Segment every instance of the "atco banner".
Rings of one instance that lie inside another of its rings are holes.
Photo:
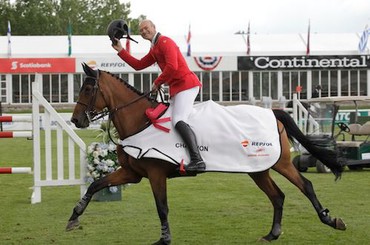
[[[3,73],[75,73],[75,58],[0,58],[0,72]]]

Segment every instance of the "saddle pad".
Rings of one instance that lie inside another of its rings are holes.
[[[280,139],[276,119],[272,110],[249,105],[222,106],[212,101],[208,101],[195,105],[191,114],[188,122],[196,134],[198,144],[202,157],[206,164],[206,171],[229,172],[256,172],[265,170],[269,168],[279,160],[281,152]],[[183,159],[186,165],[189,161],[189,157],[185,145],[173,126],[171,122],[166,122],[160,125],[171,129],[169,133],[160,130],[152,125],[140,132],[121,141],[124,151],[134,158],[139,159],[143,157],[161,159],[176,164],[180,164]],[[171,117],[171,105],[166,112],[161,118]]]

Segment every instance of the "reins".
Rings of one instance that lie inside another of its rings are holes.
[[[117,143],[114,141],[110,131],[111,123],[113,115],[115,112],[128,106],[147,96],[151,95],[150,98],[151,101],[155,101],[158,94],[159,92],[161,102],[165,103],[165,101],[163,97],[163,89],[161,88],[157,89],[159,90],[154,91],[153,89],[148,92],[145,93],[134,100],[125,105],[119,106],[109,111],[108,121],[107,124],[108,136],[110,140],[113,144],[117,145],[120,143]]]
[[[142,95],[141,95],[132,101],[131,101],[127,104],[119,106],[118,106],[107,112],[104,116],[108,114],[109,114],[108,118],[107,127],[108,132],[108,136],[111,142],[116,145],[119,145],[119,142],[115,142],[112,136],[110,131],[112,118],[113,118],[114,113],[133,104],[143,98],[146,97],[154,91],[152,90],[148,92],[147,92]],[[101,118],[100,116],[99,118]]]

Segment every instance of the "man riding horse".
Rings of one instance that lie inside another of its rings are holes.
[[[139,25],[139,30],[142,37],[151,42],[151,47],[147,55],[139,60],[132,56],[123,48],[119,39],[127,32],[127,24],[122,20],[112,21],[108,28],[108,34],[112,42],[112,47],[118,52],[118,56],[136,70],[141,70],[157,63],[161,69],[162,73],[155,80],[153,84],[152,90],[157,91],[163,83],[168,85],[171,99],[172,112],[171,119],[173,125],[185,143],[190,155],[190,162],[185,166],[185,170],[189,172],[205,172],[206,166],[200,154],[194,132],[188,124],[188,119],[193,107],[194,101],[200,90],[201,84],[198,78],[189,68],[179,48],[173,40],[166,36],[162,35],[157,31],[153,22],[149,20],[143,20]]]

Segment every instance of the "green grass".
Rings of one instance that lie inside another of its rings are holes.
[[[42,203],[31,205],[30,200],[33,182],[32,175],[19,175],[0,175],[0,206],[2,210],[0,214],[0,244],[90,244],[125,244],[134,245],[149,244],[157,240],[160,234],[160,225],[149,183],[145,178],[141,183],[127,187],[123,192],[123,200],[116,202],[91,202],[86,211],[80,218],[82,229],[69,232],[65,232],[66,223],[79,196],[79,187],[47,187],[42,189]],[[258,238],[268,233],[272,220],[272,207],[266,196],[261,192],[247,175],[237,174],[207,173],[194,178],[177,178],[168,181],[168,196],[170,211],[169,218],[174,244],[255,244]],[[370,170],[346,171],[340,181],[334,182],[333,174],[318,174],[314,168],[303,174],[311,180],[321,203],[331,211],[331,215],[342,217],[349,227],[344,232],[335,230],[321,223],[308,200],[284,178],[272,171],[272,176],[286,195],[283,222],[283,235],[273,244],[369,244],[370,238],[369,228],[370,212]],[[32,142],[24,139],[0,139],[1,154],[0,166],[32,166]],[[77,132],[88,142],[96,141],[95,133],[89,130]]]

